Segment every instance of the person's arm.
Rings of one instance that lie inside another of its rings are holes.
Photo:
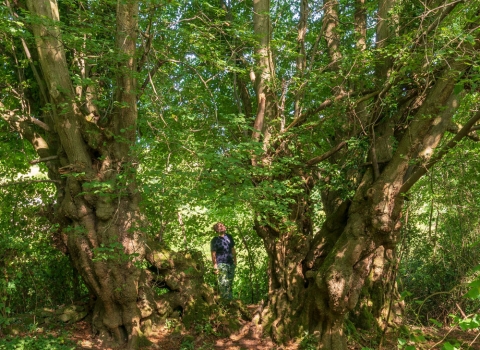
[[[214,238],[213,238],[210,243],[210,248],[212,261],[214,269],[217,270],[217,259],[216,254],[215,243],[216,239]]]
[[[211,255],[213,264],[213,268],[216,270],[218,269],[217,264],[216,256],[216,252],[215,251],[211,251]]]
[[[235,265],[237,265],[237,259],[236,252],[235,248],[232,248],[231,251],[233,256],[234,264]]]
[[[231,240],[231,252],[233,259],[234,265],[237,265],[237,257],[235,247],[235,241],[233,237],[234,236],[229,235],[229,237]]]

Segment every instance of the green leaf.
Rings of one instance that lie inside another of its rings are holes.
[[[434,319],[430,318],[429,321],[434,324],[434,325],[438,327],[442,327],[443,326],[442,323],[441,323]]]
[[[460,328],[464,331],[479,328],[480,326],[480,320],[477,314],[472,318],[466,318],[460,321],[459,324]]]
[[[450,342],[446,341],[448,342],[444,343],[441,349],[442,350],[460,350],[459,344],[457,343],[454,344],[456,345],[452,345]]]
[[[472,299],[479,299],[480,297],[480,279],[476,279],[469,284],[469,290],[465,295],[465,297]]]
[[[400,296],[401,296],[400,300],[404,300],[404,299],[413,295],[412,293],[406,290],[405,290],[401,292]]]
[[[454,86],[454,93],[457,94],[458,94],[464,90],[464,85],[463,83],[459,83]]]

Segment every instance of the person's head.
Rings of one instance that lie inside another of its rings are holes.
[[[224,234],[226,231],[226,226],[221,222],[217,222],[219,223],[214,224],[213,229],[216,233],[220,234]]]

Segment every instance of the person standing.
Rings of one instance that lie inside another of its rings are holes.
[[[210,244],[211,250],[211,254],[214,270],[217,275],[220,293],[221,297],[229,300],[233,299],[232,290],[233,281],[235,273],[235,267],[237,263],[236,257],[235,244],[233,237],[227,232],[226,226],[223,223],[219,222],[213,226],[213,230],[219,235],[212,239]]]

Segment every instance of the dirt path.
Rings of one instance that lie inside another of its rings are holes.
[[[259,350],[283,349],[286,350],[297,350],[298,346],[293,345],[281,347],[276,346],[271,340],[263,338],[255,333],[247,324],[241,331],[228,337],[218,337],[212,334],[205,334],[193,335],[187,332],[162,327],[154,331],[152,335],[147,338],[151,343],[144,348],[149,349],[176,350],[209,350],[213,349],[248,350],[252,349]],[[77,349],[102,350],[119,350],[104,345],[99,339],[96,339],[92,336],[89,324],[83,321],[71,326],[69,330],[72,335],[70,339],[79,345]]]

